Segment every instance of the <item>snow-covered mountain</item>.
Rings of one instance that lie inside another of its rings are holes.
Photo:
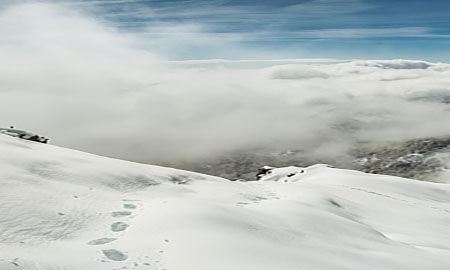
[[[135,269],[199,270],[350,269],[447,269],[450,264],[450,185],[432,183],[334,168],[324,165],[316,165],[304,168],[294,167],[275,169],[259,181],[241,182],[184,171],[117,160],[0,135],[0,269],[65,269],[70,270]]]

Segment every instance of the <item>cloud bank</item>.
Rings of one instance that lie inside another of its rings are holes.
[[[272,62],[268,61],[249,66],[247,62],[213,60],[209,62],[172,62],[157,48],[171,45],[172,39],[167,40],[164,36],[153,36],[156,47],[142,47],[142,35],[123,32],[78,10],[45,3],[26,3],[5,8],[0,13],[0,126],[13,125],[48,136],[55,144],[105,155],[137,161],[154,163],[202,158],[237,149],[265,147],[304,149],[314,155],[337,155],[347,152],[355,142],[370,142],[377,143],[421,137],[450,135],[450,129],[447,124],[450,120],[450,64],[408,60],[356,60],[343,62],[318,60],[313,64],[303,64],[306,60]],[[213,48],[239,50],[239,43],[227,44],[208,40]],[[188,38],[201,43],[201,35],[194,34]],[[173,27],[173,35],[180,31]]]

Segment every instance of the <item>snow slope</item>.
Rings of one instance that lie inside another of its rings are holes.
[[[0,134],[0,269],[58,269],[81,270],[124,269],[211,270],[385,269],[450,269],[450,186],[446,185],[330,168],[324,165],[317,165],[305,168],[292,167],[277,169],[258,182],[233,182],[220,178],[167,168],[139,164],[97,156],[72,150],[16,139]]]

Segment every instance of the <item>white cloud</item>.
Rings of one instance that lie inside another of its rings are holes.
[[[191,158],[227,150],[267,144],[298,147],[311,150],[330,149],[340,152],[356,141],[385,141],[415,137],[448,135],[450,131],[444,123],[450,121],[449,104],[445,102],[450,86],[450,68],[448,64],[406,60],[350,61],[339,63],[332,59],[253,61],[264,62],[265,67],[239,67],[249,62],[230,61],[235,65],[227,67],[228,60],[169,62],[156,50],[151,53],[137,48],[144,40],[140,36],[123,33],[82,13],[48,4],[24,4],[5,9],[0,15],[0,124],[15,125],[53,138],[54,143],[88,151],[136,160],[153,162],[163,159]],[[185,29],[172,28],[175,39],[169,39],[165,36],[154,36],[154,43],[164,47],[177,40],[176,33]],[[226,64],[205,68],[204,63]],[[209,46],[221,46],[222,41],[213,41]],[[223,49],[239,50],[226,44],[222,44]],[[303,64],[308,61],[316,64]]]
[[[192,64],[196,65],[201,64],[229,64],[252,63],[268,63],[272,64],[293,63],[331,63],[344,62],[348,62],[348,60],[335,59],[329,58],[297,58],[293,59],[240,59],[236,60],[224,59],[213,59],[191,60],[185,60],[171,61],[168,63],[177,64]]]

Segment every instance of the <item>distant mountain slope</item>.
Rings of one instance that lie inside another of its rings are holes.
[[[332,168],[322,165],[276,169],[269,175],[256,182],[234,182],[221,178],[167,168],[139,164],[97,156],[72,150],[17,139],[0,135],[0,270],[22,269],[110,270],[115,269],[217,270],[380,269],[447,269],[450,264],[450,189],[449,185],[416,181],[407,179]]]
[[[244,149],[220,155],[201,162],[183,163],[172,164],[172,166],[233,179],[256,180],[257,169],[265,165],[280,167],[293,165],[302,166],[307,166],[319,163],[327,163],[342,168],[358,170],[371,173],[392,175],[397,176],[435,182],[450,182],[450,136],[440,138],[422,138],[400,142],[391,142],[375,146],[362,143],[354,145],[351,151],[338,154],[332,153],[328,156],[317,157],[313,155],[310,149],[303,151],[300,147],[287,150],[265,148],[253,149]]]
[[[392,144],[387,146],[374,148],[358,149],[355,153],[356,158],[354,161],[355,166],[353,168],[372,173],[387,174],[430,181],[445,182],[450,182],[450,136],[443,138],[427,138],[411,140],[402,143]]]

